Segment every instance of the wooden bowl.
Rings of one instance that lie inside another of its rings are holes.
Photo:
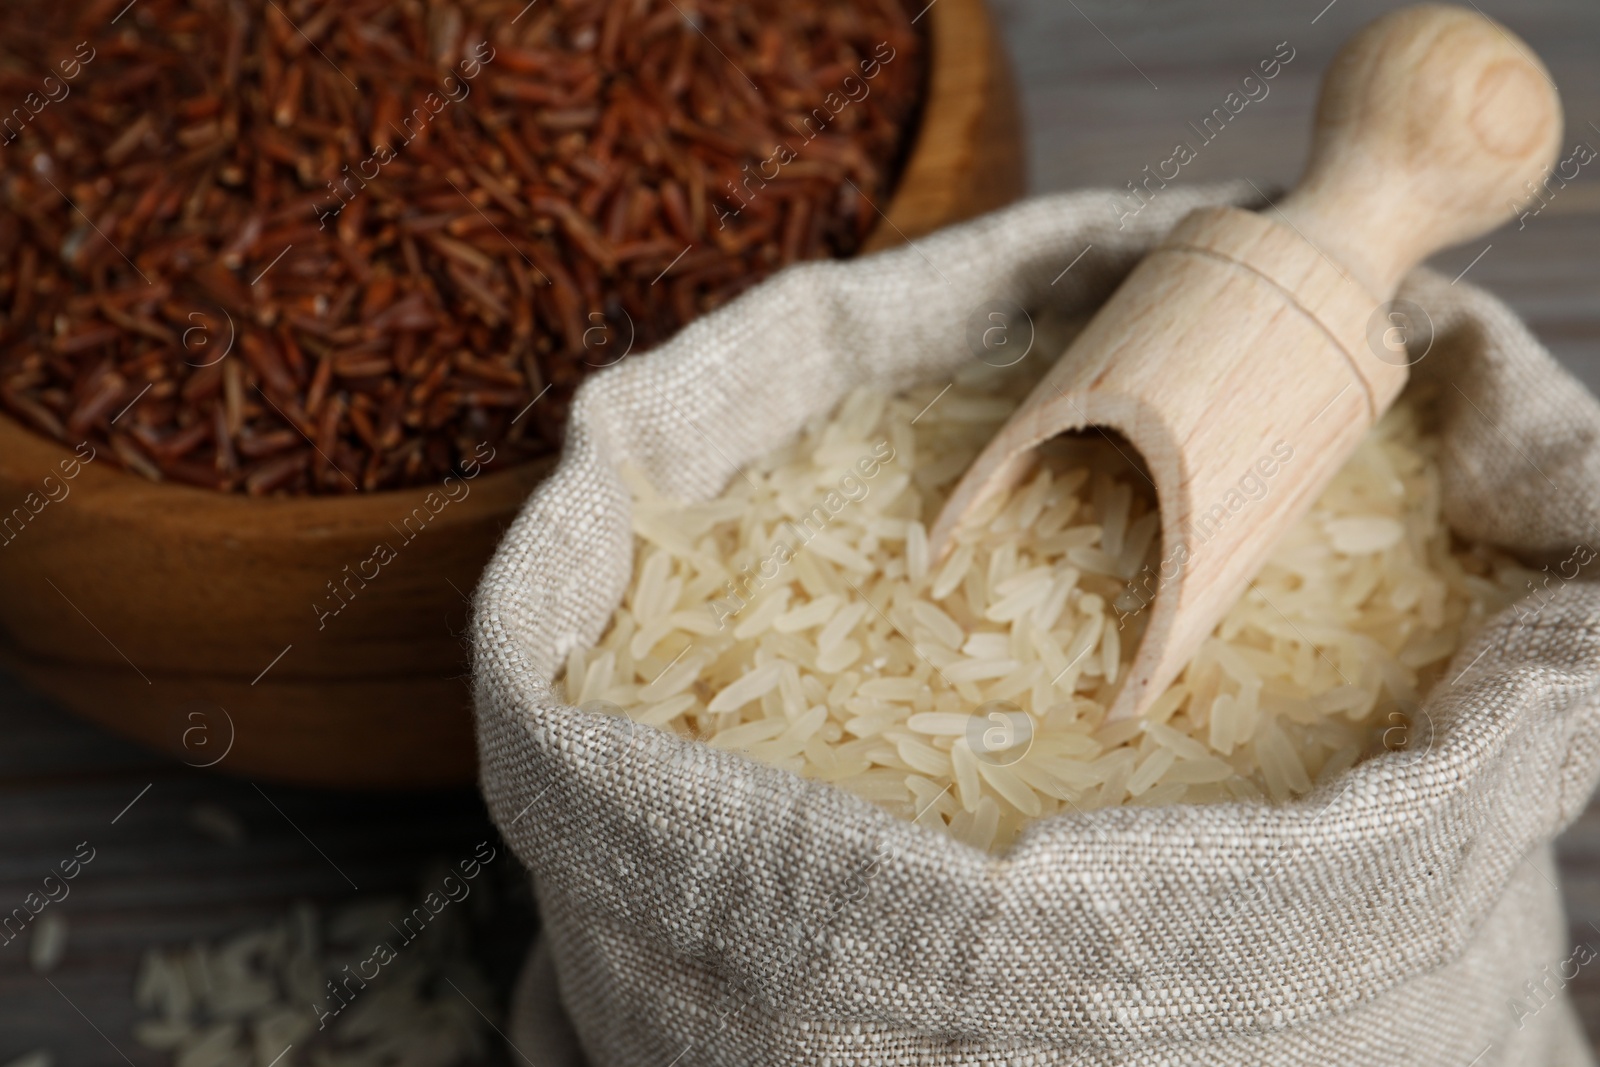
[[[196,765],[282,782],[349,787],[422,787],[469,783],[475,776],[475,756],[463,634],[475,583],[503,531],[551,462],[479,476],[450,502],[433,486],[344,497],[255,498],[149,481],[99,458],[63,479],[71,451],[0,416],[0,508],[0,547],[0,662],[35,688],[88,719]],[[927,10],[931,56],[920,124],[898,186],[863,251],[879,250],[1007,203],[1023,191],[1023,158],[1014,90],[997,35],[981,0],[939,0]],[[395,551],[388,563],[372,562],[380,542]]]

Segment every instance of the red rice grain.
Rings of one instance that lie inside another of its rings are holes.
[[[495,446],[498,467],[538,458],[557,449],[572,392],[586,373],[649,347],[787,263],[855,252],[887,199],[922,87],[922,44],[899,0],[305,0],[96,0],[82,5],[14,0],[0,12],[0,304],[0,406],[24,425],[72,446],[87,438],[136,473],[229,492],[311,494],[394,488],[439,480],[484,441]]]

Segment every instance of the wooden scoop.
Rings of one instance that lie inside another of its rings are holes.
[[[1425,309],[1390,302],[1400,277],[1435,250],[1479,236],[1515,216],[1514,203],[1554,160],[1562,127],[1559,100],[1547,73],[1529,49],[1498,24],[1472,10],[1430,5],[1399,10],[1374,21],[1342,48],[1323,78],[1308,169],[1292,194],[1260,214],[1227,207],[1194,210],[1136,268],[967,471],[932,530],[931,548],[943,556],[963,515],[1025,475],[1037,445],[1062,433],[1094,426],[1116,430],[1140,453],[1154,481],[1162,517],[1162,562],[1135,580],[1138,600],[1149,601],[1147,633],[1108,717],[1135,715],[1167,688],[1292,524],[1300,519],[1407,380],[1407,364],[1424,355],[1417,333],[1431,334]]]

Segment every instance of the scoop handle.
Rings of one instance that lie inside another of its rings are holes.
[[[1561,105],[1548,73],[1529,47],[1497,23],[1474,10],[1430,3],[1395,11],[1371,23],[1342,47],[1323,77],[1309,161],[1298,187],[1278,206],[1286,220],[1325,255],[1345,268],[1380,301],[1388,299],[1405,272],[1438,250],[1477,237],[1516,216],[1515,203],[1525,198],[1558,151],[1562,127]]]

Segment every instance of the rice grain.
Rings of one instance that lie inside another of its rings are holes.
[[[571,655],[565,683],[587,698],[602,694],[638,721],[735,749],[842,788],[982,849],[1005,849],[1033,818],[1124,803],[1157,804],[1289,799],[1389,746],[1465,635],[1515,598],[1528,573],[1503,554],[1455,542],[1441,519],[1437,443],[1424,432],[1423,409],[1402,401],[1374,428],[1172,685],[1137,720],[1108,724],[1103,719],[1141,639],[1146,613],[1132,592],[1161,562],[1159,515],[1148,484],[1120,447],[1093,434],[1049,443],[1018,486],[983,503],[941,564],[929,559],[926,531],[963,470],[1030,388],[1033,370],[967,369],[936,405],[942,382],[894,397],[859,389],[792,443],[754,464],[713,502],[684,506],[662,497],[635,472],[636,581],[598,646]],[[729,615],[728,577],[768,564]],[[868,488],[837,510],[824,502],[848,474]],[[996,741],[999,720],[1026,727]]]

